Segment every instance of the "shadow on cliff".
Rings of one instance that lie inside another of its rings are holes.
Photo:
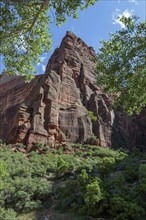
[[[115,117],[113,121],[111,139],[111,143],[112,147],[116,149],[121,148],[126,148],[130,150],[134,150],[136,148],[140,149],[142,152],[146,152],[146,109],[145,107],[139,115],[137,115],[131,116],[127,115],[120,107],[115,110]]]

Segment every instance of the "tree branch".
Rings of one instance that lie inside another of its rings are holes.
[[[40,14],[45,7],[49,2],[49,0],[45,0],[41,5],[37,13],[34,18],[32,23],[29,29],[27,30],[31,33],[32,30]]]

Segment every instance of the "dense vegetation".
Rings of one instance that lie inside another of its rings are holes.
[[[68,218],[71,219],[85,219],[89,219],[89,216],[98,217],[115,220],[144,220],[146,216],[146,154],[136,150],[130,153],[123,150],[116,151],[108,148],[103,148],[92,145],[84,145],[76,144],[66,147],[61,147],[55,150],[41,144],[36,144],[34,150],[26,154],[24,145],[20,144],[15,146],[1,144],[1,150],[0,154],[1,158],[0,175],[1,179],[0,196],[0,202],[1,208],[0,213],[0,219],[5,220],[11,219],[16,220],[21,219],[22,213],[28,213],[32,210],[38,210],[40,207],[47,206],[48,208],[52,206],[55,212],[65,213],[67,212],[76,213],[76,218]],[[24,153],[18,152],[23,150]]]
[[[146,30],[146,21],[140,22],[136,16],[134,16],[127,18],[122,16],[121,21],[125,27],[115,33],[110,35],[110,40],[107,42],[103,40],[102,45],[98,54],[97,73],[97,78],[98,82],[104,89],[107,93],[107,91],[115,95],[115,104],[122,106],[127,112],[131,114],[139,112],[146,106],[146,62],[145,64],[146,44],[145,36]]]

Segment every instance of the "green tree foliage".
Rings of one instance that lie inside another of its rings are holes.
[[[131,114],[132,113],[136,113],[141,111],[144,106],[145,108],[146,102],[146,62],[145,58],[146,50],[146,42],[145,38],[146,26],[146,22],[138,22],[138,18],[135,16],[127,18],[122,16],[121,20],[125,26],[122,30],[118,31],[114,34],[109,35],[112,36],[108,42],[103,41],[102,44],[103,44],[98,55],[97,74],[97,79],[98,83],[102,85],[104,90],[116,95],[115,104],[122,105],[127,112]]]
[[[96,205],[97,205],[100,200],[102,199],[102,195],[101,190],[99,185],[99,181],[95,180],[95,181],[91,183],[86,186],[86,192],[84,198],[85,206],[87,209],[88,214],[92,214],[93,213],[93,209],[95,208],[94,212],[95,213],[97,209]]]
[[[2,0],[0,4],[1,6],[1,19],[0,17],[1,27],[0,33],[1,39],[1,53],[4,57],[4,62],[6,70],[9,74],[20,74],[25,76],[28,81],[34,77],[35,69],[35,65],[40,61],[39,57],[43,52],[48,52],[51,47],[51,35],[49,31],[49,27],[51,22],[50,10],[53,13],[56,20],[56,24],[60,25],[64,22],[66,22],[66,17],[69,16],[76,18],[78,17],[77,11],[80,7],[81,10],[85,9],[89,6],[95,4],[96,0],[68,0],[64,1],[56,0],[20,0],[22,1],[14,0]]]

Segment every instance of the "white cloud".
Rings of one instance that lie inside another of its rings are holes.
[[[46,69],[46,65],[42,64],[41,67],[42,71],[44,72]]]
[[[113,24],[118,24],[122,27],[120,28],[125,28],[125,26],[120,20],[122,16],[125,16],[127,18],[131,17],[133,14],[134,10],[129,10],[127,9],[121,13],[119,9],[116,9],[114,13],[112,14]]]
[[[42,62],[44,62],[47,57],[46,56],[42,56],[41,58],[40,56],[40,62],[36,64],[38,65],[36,66],[40,66]]]
[[[138,1],[136,0],[128,0],[128,2],[132,3],[136,3],[134,4],[138,5]]]
[[[40,61],[43,62],[46,58],[47,57],[44,56],[40,57]]]

